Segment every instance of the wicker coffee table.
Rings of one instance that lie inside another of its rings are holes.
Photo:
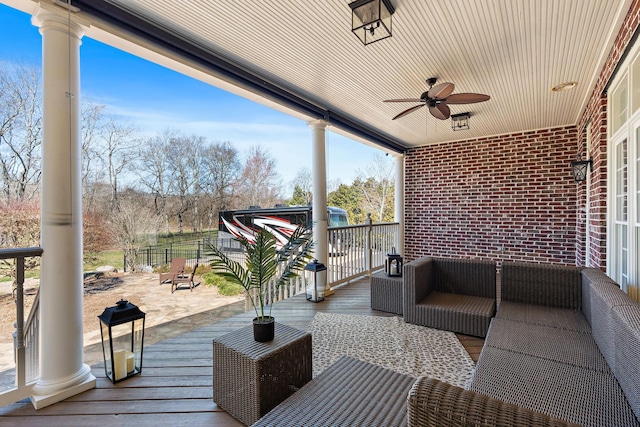
[[[213,400],[220,407],[246,425],[252,424],[312,379],[312,347],[311,334],[276,322],[275,327],[275,337],[273,341],[265,343],[256,342],[253,338],[252,325],[235,331],[213,340]]]
[[[370,279],[371,305],[371,309],[403,315],[403,278],[396,276],[387,276],[383,270],[372,275]]]

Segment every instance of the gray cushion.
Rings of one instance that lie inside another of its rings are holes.
[[[615,374],[631,405],[637,417],[640,418],[640,364],[638,360],[640,353],[640,306],[634,305],[632,306],[620,306],[613,309],[613,318],[615,325],[614,332],[616,353]]]
[[[606,361],[600,352],[597,345],[589,333],[561,329],[496,318],[492,320],[488,335],[484,345],[550,360],[596,370],[607,373],[611,373]]]
[[[618,426],[640,426],[623,392],[613,374],[548,360],[507,350],[485,346],[480,356],[470,389],[479,393],[575,423],[589,427]]]
[[[585,268],[581,271],[582,281],[582,310],[584,315],[589,323],[590,325],[593,322],[591,305],[591,287],[592,283],[599,282],[608,283],[618,287],[617,283],[611,279],[603,272],[599,269],[595,268]]]
[[[634,306],[637,304],[628,295],[615,285],[605,282],[593,282],[591,285],[590,302],[591,308],[591,315],[594,320],[592,326],[592,333],[593,337],[612,370],[616,372],[616,354],[615,331],[616,329],[613,316],[613,308],[623,306]]]
[[[443,293],[433,291],[425,299],[415,306],[415,314],[414,323],[434,328],[447,330],[464,334],[484,337],[489,327],[491,319],[495,313],[495,299],[474,296]]]
[[[501,301],[496,317],[497,318],[512,320],[536,325],[540,325],[587,333],[591,333],[591,328],[588,323],[583,314],[578,310],[554,308],[536,305]]]

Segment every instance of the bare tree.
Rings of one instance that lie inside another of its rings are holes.
[[[304,206],[311,205],[312,201],[312,179],[311,172],[306,168],[301,168],[293,179],[294,189],[294,193],[289,203],[292,205],[302,205]]]
[[[113,210],[110,216],[111,225],[110,229],[114,240],[122,249],[127,261],[126,267],[135,272],[139,264],[139,253],[141,248],[149,244],[149,237],[157,234],[161,219],[146,202],[143,195],[136,193],[129,194],[125,192],[116,202]]]
[[[41,92],[39,82],[39,70],[36,66],[13,65],[3,64],[0,68],[0,178],[2,185],[2,196],[7,201],[12,199],[21,200],[31,198],[38,192],[41,172],[42,119],[41,108]]]
[[[238,156],[237,150],[228,141],[226,142],[211,144],[204,149],[202,157],[203,173],[201,176],[201,184],[208,196],[207,214],[210,230],[213,225],[214,216],[220,210],[226,209],[231,205],[234,188],[242,170],[242,166]]]
[[[179,233],[183,233],[183,225],[185,213],[196,206],[200,191],[198,183],[200,172],[199,167],[200,155],[202,151],[204,143],[204,138],[194,135],[186,137],[182,136],[178,137],[173,140],[170,148],[170,152],[172,160],[170,164],[171,168],[171,179],[169,183],[171,193],[177,198],[177,202],[174,206],[174,212],[178,220],[178,229]],[[194,216],[198,216],[196,211]]]
[[[82,140],[82,184],[84,205],[86,209],[94,210],[96,201],[98,194],[99,185],[104,178],[104,170],[100,165],[99,153],[96,146],[99,127],[103,117],[104,105],[97,104],[91,101],[84,101],[82,105],[82,126],[81,130]]]
[[[110,200],[110,205],[114,207],[118,198],[118,181],[121,175],[132,162],[131,155],[136,146],[135,128],[127,123],[123,122],[117,121],[115,117],[107,117],[104,123],[99,127],[98,145],[97,149],[104,168],[107,174],[109,184],[111,189]]]
[[[164,220],[164,227],[167,234],[170,232],[170,220],[167,208],[167,202],[170,195],[170,185],[172,174],[172,166],[171,168],[172,154],[170,148],[174,141],[178,135],[177,131],[167,129],[161,134],[147,140],[141,147],[138,153],[138,167],[140,182],[153,195],[156,214],[161,215]]]
[[[365,171],[358,171],[358,187],[361,192],[363,209],[367,212],[371,212],[374,220],[381,221],[392,221],[394,186],[394,163],[381,154],[376,154],[372,162],[366,167]]]
[[[255,146],[250,148],[241,177],[236,187],[238,196],[236,207],[258,206],[271,206],[281,201],[280,194],[280,185],[281,179],[276,170],[276,163],[269,153],[258,146]]]

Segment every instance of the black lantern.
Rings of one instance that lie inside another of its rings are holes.
[[[394,276],[401,277],[402,275],[403,261],[402,256],[395,251],[395,247],[393,247],[391,253],[388,253],[385,262],[385,272],[387,276]]]
[[[348,5],[352,10],[352,32],[366,45],[392,36],[392,16],[395,10],[390,0],[356,0]]]
[[[105,371],[107,377],[114,383],[140,373],[142,369],[142,358],[144,334],[145,313],[140,311],[138,307],[127,301],[121,299],[115,306],[106,308],[99,318],[100,322]]]
[[[316,259],[315,259],[304,267],[306,279],[305,281],[306,285],[306,298],[308,301],[317,302],[324,300],[324,295],[327,279],[327,267]]]
[[[450,116],[451,120],[451,126],[453,131],[466,130],[470,128],[469,125],[470,112],[465,112],[467,113],[454,114]]]
[[[571,162],[571,170],[573,178],[577,182],[582,182],[586,180],[588,171],[592,169],[593,165],[592,157],[591,159],[585,160],[579,160]]]

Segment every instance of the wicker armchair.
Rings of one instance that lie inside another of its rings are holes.
[[[464,259],[451,259],[424,257],[405,264],[403,269],[404,283],[404,301],[403,306],[405,322],[481,337],[485,337],[496,308],[496,264],[488,260]]]

